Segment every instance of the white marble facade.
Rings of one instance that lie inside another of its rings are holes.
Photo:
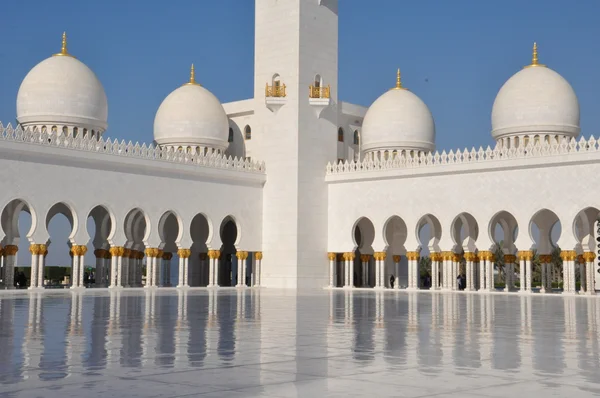
[[[70,55],[65,34],[60,51],[34,67],[25,78],[17,95],[17,126],[0,126],[0,190],[3,284],[12,289],[11,273],[19,240],[28,239],[33,263],[30,288],[44,288],[42,273],[46,252],[53,249],[46,225],[57,212],[66,215],[72,228],[69,238],[73,260],[72,287],[83,287],[81,264],[96,256],[98,287],[172,286],[170,267],[179,269],[178,286],[258,286],[297,289],[331,287],[390,287],[390,275],[396,276],[395,287],[424,288],[418,258],[427,255],[433,259],[431,289],[455,290],[457,275],[467,273],[467,290],[493,291],[495,252],[501,240],[508,275],[506,290],[551,292],[549,274],[555,274],[548,257],[557,244],[562,250],[564,292],[594,294],[600,275],[596,259],[596,224],[600,211],[600,201],[593,190],[595,174],[600,170],[600,149],[594,137],[580,137],[578,99],[566,79],[540,62],[535,45],[532,60],[500,89],[492,110],[491,131],[496,147],[435,151],[435,117],[421,99],[402,85],[400,70],[370,109],[338,100],[338,0],[255,0],[255,97],[226,104],[200,85],[202,78],[192,71],[156,110],[153,144],[134,144],[108,138],[108,103],[104,90],[91,68]],[[18,217],[24,211],[32,215],[31,230],[19,232]],[[541,256],[542,281],[532,281],[533,256]],[[96,231],[91,237],[85,227],[88,217],[95,219]],[[558,239],[551,233],[557,222],[561,227]],[[90,240],[96,251],[86,253]]]

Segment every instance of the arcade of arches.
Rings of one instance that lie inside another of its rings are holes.
[[[600,211],[595,208],[587,208],[580,211],[573,221],[573,235],[578,243],[572,247],[560,248],[558,244],[559,236],[563,233],[558,216],[550,210],[544,209],[537,212],[523,229],[529,231],[532,243],[523,247],[516,246],[527,240],[518,240],[519,226],[515,217],[507,211],[498,212],[485,226],[489,230],[492,246],[477,247],[477,241],[480,233],[478,221],[468,213],[459,214],[452,223],[448,236],[443,241],[441,224],[436,217],[430,214],[423,216],[416,225],[414,238],[409,236],[409,228],[399,216],[390,217],[383,227],[383,247],[373,247],[377,233],[372,221],[365,217],[358,219],[351,232],[355,244],[352,249],[342,253],[329,252],[329,287],[360,288],[386,288],[414,290],[421,289],[453,291],[457,290],[486,292],[499,291],[509,291],[549,293],[559,291],[568,294],[595,294],[596,266],[596,241],[594,233],[600,218]],[[416,242],[415,247],[406,242]],[[443,242],[451,242],[447,247]]]
[[[16,199],[6,205],[1,214],[2,229],[5,235],[0,245],[0,285],[7,289],[26,286],[30,289],[44,288],[51,284],[45,264],[47,254],[63,250],[70,255],[70,267],[64,280],[72,288],[99,287],[119,288],[130,287],[167,287],[176,285],[171,280],[173,274],[177,276],[177,287],[260,286],[262,252],[250,252],[237,249],[236,242],[239,227],[233,217],[227,216],[220,225],[221,248],[214,249],[207,246],[211,228],[208,219],[201,212],[193,218],[190,227],[191,246],[186,248],[177,243],[181,237],[181,221],[175,212],[166,212],[160,219],[157,227],[160,243],[152,247],[146,247],[149,226],[147,217],[142,209],[137,208],[130,211],[125,218],[124,224],[125,240],[119,244],[110,244],[114,235],[114,217],[104,206],[97,206],[89,212],[87,223],[90,239],[78,240],[77,228],[81,228],[71,207],[65,203],[58,203],[51,207],[46,216],[44,225],[40,225],[38,213],[24,200]],[[63,246],[51,239],[56,238],[48,232],[49,238],[38,242],[34,241],[34,229],[42,227],[47,231],[50,222],[57,214],[61,214],[68,220],[71,230],[67,244]],[[31,267],[26,267],[27,261],[19,258],[19,245],[22,232],[31,243],[28,247],[31,258]],[[19,219],[23,212],[37,221],[37,227],[23,228]],[[28,269],[28,276],[23,270]]]

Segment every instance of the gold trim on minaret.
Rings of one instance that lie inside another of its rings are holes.
[[[66,32],[63,32],[62,37],[62,41],[61,52],[53,55],[56,56],[67,56],[75,58],[70,54],[68,53],[67,46],[67,37]]]
[[[190,74],[190,78],[189,82],[184,85],[196,85],[200,86],[200,84],[196,82],[195,77],[195,69],[194,64],[191,65]]]
[[[405,90],[407,89],[403,87],[401,79],[401,73],[399,67],[397,70],[396,82],[396,86],[391,90]]]
[[[545,67],[545,65],[539,63],[538,60],[538,49],[537,44],[535,41],[533,45],[532,56],[532,63],[529,65],[525,66],[525,68],[532,67]]]

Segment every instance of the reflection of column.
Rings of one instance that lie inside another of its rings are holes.
[[[400,266],[401,256],[399,255],[393,255],[394,269],[394,273],[396,274],[395,279],[395,283],[394,288],[397,290],[401,289],[400,288]],[[366,264],[368,264],[368,256],[367,254],[366,261],[367,262],[363,262],[363,267],[366,267]]]
[[[179,285],[185,287],[189,287],[188,277],[189,273],[189,258],[191,255],[191,249],[178,249],[178,255],[180,258],[180,269],[183,268],[182,273],[179,277],[180,281]],[[183,260],[183,267],[181,267],[181,260]]]
[[[330,252],[329,254],[328,252],[329,266],[329,283],[328,287],[331,288],[335,287],[334,286],[335,270],[335,265],[336,253]],[[253,285],[256,286],[256,283]]]
[[[28,314],[28,323],[25,330],[25,335],[23,341],[23,347],[22,349],[24,357],[23,367],[26,371],[32,368],[38,368],[40,365],[41,356],[44,351],[43,342],[43,337],[42,324],[43,320],[42,313],[42,293],[32,293],[29,296],[28,305],[29,303]]]
[[[119,356],[121,348],[121,342],[123,337],[120,331],[120,323],[121,293],[118,291],[111,291],[110,295],[109,314],[107,333],[106,343],[107,363],[107,367],[110,367],[114,366],[119,367]],[[113,261],[116,265],[116,255],[113,255]]]
[[[354,286],[354,264],[355,254],[352,252],[346,252],[344,256],[345,256],[346,264],[346,276],[345,287],[348,288],[353,288]]]
[[[190,331],[189,329],[187,313],[188,313],[188,294],[187,290],[178,290],[178,298],[177,321],[175,333],[175,368],[187,368],[188,364],[187,345],[189,338]]]
[[[83,295],[77,292],[73,292],[71,296],[70,321],[68,328],[68,337],[66,342],[67,364],[67,371],[72,374],[74,370],[81,368],[82,356],[86,349],[84,332],[82,324],[83,319]]]
[[[38,266],[39,254],[41,250],[39,244],[30,244],[29,250],[32,256],[31,263],[30,280],[30,284],[29,289],[33,289],[37,287],[38,279]]]
[[[106,250],[102,249],[94,249],[94,253],[96,260],[95,284],[98,287],[103,287],[104,275],[105,274],[104,259],[106,254]]]
[[[156,330],[154,326],[156,301],[156,292],[153,288],[145,292],[145,302],[144,319],[142,339],[142,357],[145,362],[149,360],[151,353],[156,353]]]
[[[110,277],[111,279],[109,287],[114,288],[121,286],[120,279],[120,275],[122,271],[122,257],[124,253],[125,249],[119,246],[113,246],[109,249],[111,256],[111,272]]]
[[[255,282],[254,286],[259,287],[260,287],[261,281],[261,262],[263,257],[263,253],[261,252],[256,252],[255,255]],[[335,265],[335,259],[334,261],[334,267]]]
[[[594,262],[597,255],[593,252],[586,252],[583,256],[585,263],[585,269],[586,291],[586,295],[595,295],[595,283]]]
[[[8,245],[4,247],[4,256],[5,278],[5,288],[10,290],[14,289],[14,276],[15,256],[18,251],[18,246],[14,245]]]
[[[121,268],[122,272],[119,273],[120,286],[126,287],[130,287],[130,269],[133,265],[131,263],[132,249],[128,248],[125,248],[121,260],[122,263]]]
[[[86,257],[84,257],[87,252],[87,246],[83,245],[76,245],[78,246],[73,246],[74,250],[74,256],[78,257],[78,263],[79,267],[78,276],[78,282],[77,287],[85,287],[84,282],[85,266],[84,262]]]
[[[514,290],[514,265],[516,262],[516,256],[508,254],[504,255],[505,271],[505,287],[504,292],[510,292]]]

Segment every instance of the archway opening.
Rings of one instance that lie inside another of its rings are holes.
[[[242,265],[238,264],[238,260],[236,256],[237,252],[235,245],[238,234],[238,228],[235,221],[232,217],[228,216],[222,221],[220,229],[220,234],[222,245],[220,250],[219,267],[219,274],[218,278],[220,286],[235,286],[237,283],[237,278],[240,273],[239,270]]]
[[[188,284],[191,286],[207,286],[209,282],[209,264],[207,243],[210,235],[210,226],[207,218],[204,214],[198,213],[192,220],[190,228],[190,234],[192,241],[191,251],[192,253],[189,259],[189,267]]]
[[[147,232],[147,225],[146,216],[142,209],[137,208],[130,211],[125,218],[124,229],[126,239],[125,248],[125,254],[122,259],[122,272],[120,283],[125,287],[140,287],[148,280],[147,269],[144,255],[146,247],[144,243]]]
[[[8,203],[4,208],[0,218],[5,236],[2,243],[5,253],[4,259],[5,263],[1,270],[2,285],[6,288],[26,288],[29,282],[31,267],[31,256],[29,255],[29,239],[21,239],[21,233],[25,234],[25,237],[29,237],[33,233],[35,216],[32,212],[32,210],[28,203],[21,199],[15,199]],[[6,249],[10,246],[10,250]]]
[[[552,260],[546,270],[550,274],[552,286],[545,286],[549,288],[556,287],[562,282],[562,260],[560,260],[560,254],[561,250],[558,243],[562,231],[562,227],[558,217],[553,211],[546,209],[542,209],[536,213],[531,219],[529,223],[529,232],[531,240],[534,242],[533,250],[533,257],[531,261],[532,277],[532,287],[543,287],[542,272],[542,262],[540,256],[550,256]],[[576,274],[577,286],[579,286],[580,276],[579,267],[576,267]]]
[[[506,287],[506,278],[505,255],[515,255],[517,250],[515,244],[518,234],[518,224],[515,217],[510,213],[506,211],[499,211],[491,220],[489,226],[489,236],[494,243],[491,249],[494,255],[494,286],[503,288]],[[512,281],[520,269],[518,263],[515,267],[508,271]]]
[[[387,287],[392,287],[392,280],[391,275],[394,276],[393,281],[394,285],[404,286],[408,286],[408,263],[405,255],[407,250],[405,245],[408,235],[408,230],[406,224],[403,219],[398,216],[393,216],[385,223],[384,230],[384,238],[387,248],[387,253],[384,270],[386,276],[384,279]]]
[[[109,255],[110,245],[107,238],[111,235],[113,224],[112,218],[108,210],[103,206],[100,205],[93,208],[88,215],[86,226],[89,236],[93,238],[88,245],[88,252],[91,252],[95,258],[95,265],[94,269],[89,276],[89,284],[96,287],[103,287],[108,286],[110,274],[110,253]]]
[[[159,226],[158,230],[161,241],[160,248],[163,252],[162,257],[157,260],[158,269],[156,285],[160,286],[172,286],[172,281],[173,265],[173,257],[176,253],[178,249],[177,243],[181,233],[180,218],[172,211],[168,211],[162,215],[159,221]]]
[[[375,229],[373,223],[367,217],[363,217],[356,222],[352,232],[352,236],[354,244],[354,251],[353,276],[354,286],[361,287],[371,287],[375,286],[375,271],[373,255],[374,251],[372,246],[375,236]],[[337,264],[336,271],[336,286],[344,286],[345,264],[343,260]]]
[[[45,286],[54,286],[65,285],[72,281],[73,274],[72,263],[72,258],[70,251],[72,244],[71,237],[74,232],[74,216],[73,212],[69,206],[62,202],[54,205],[48,211],[45,222],[49,238],[47,245],[47,254],[45,258],[43,269]],[[84,267],[79,267],[86,270],[83,275],[83,281],[84,285],[89,284],[90,270],[84,260]]]
[[[434,252],[437,253],[441,251],[439,244],[442,231],[441,224],[437,217],[431,214],[426,214],[418,220],[415,234],[419,245],[418,250],[420,253],[420,258],[417,267],[417,272],[419,277],[418,282],[418,287],[431,287],[433,279],[432,271],[431,258],[430,254]],[[438,281],[442,280],[443,273],[443,269],[438,269]]]

